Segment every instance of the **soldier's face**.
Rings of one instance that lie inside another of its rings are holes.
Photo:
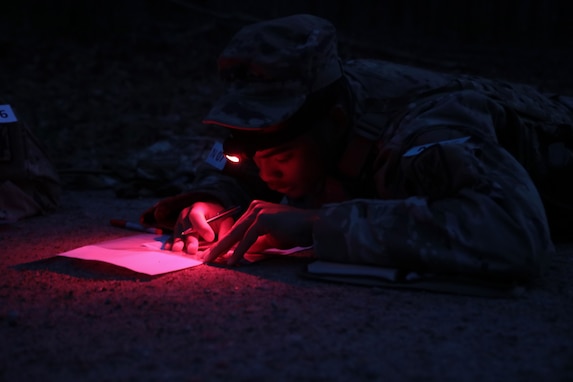
[[[305,134],[293,140],[278,146],[258,151],[256,151],[253,158],[255,163],[259,169],[259,174],[261,178],[270,188],[291,198],[298,198],[312,193],[323,180],[325,173],[325,168],[320,149],[316,143],[309,134]]]

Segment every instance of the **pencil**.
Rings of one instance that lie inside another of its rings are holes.
[[[238,211],[241,207],[239,206],[235,206],[233,207],[223,211],[212,217],[206,220],[207,223],[210,223],[220,219],[222,219],[229,216]],[[181,236],[188,235],[194,231],[193,227],[190,228],[181,232]]]

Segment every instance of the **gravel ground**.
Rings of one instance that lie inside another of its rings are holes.
[[[103,381],[107,380],[168,381],[403,381],[573,381],[573,287],[569,279],[573,271],[573,246],[563,246],[552,260],[545,279],[519,298],[493,299],[340,284],[309,280],[299,276],[309,259],[284,258],[233,268],[206,265],[151,278],[106,264],[55,257],[58,253],[89,244],[133,234],[108,224],[111,217],[135,219],[154,199],[118,200],[111,191],[65,191],[61,208],[53,214],[0,226],[0,339],[0,381]]]

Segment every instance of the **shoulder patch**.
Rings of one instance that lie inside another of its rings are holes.
[[[422,152],[428,148],[438,144],[443,145],[455,144],[459,144],[467,142],[470,138],[470,135],[465,137],[457,138],[456,139],[446,140],[435,142],[425,144],[413,147],[406,151],[403,155],[403,157],[408,157],[415,156]]]

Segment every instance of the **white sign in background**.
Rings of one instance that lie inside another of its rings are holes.
[[[215,142],[210,152],[207,157],[206,162],[216,168],[222,170],[225,166],[226,160],[223,149],[223,144],[220,142]]]
[[[10,105],[6,104],[4,105],[0,105],[0,123],[11,123],[16,122],[18,121]]]

